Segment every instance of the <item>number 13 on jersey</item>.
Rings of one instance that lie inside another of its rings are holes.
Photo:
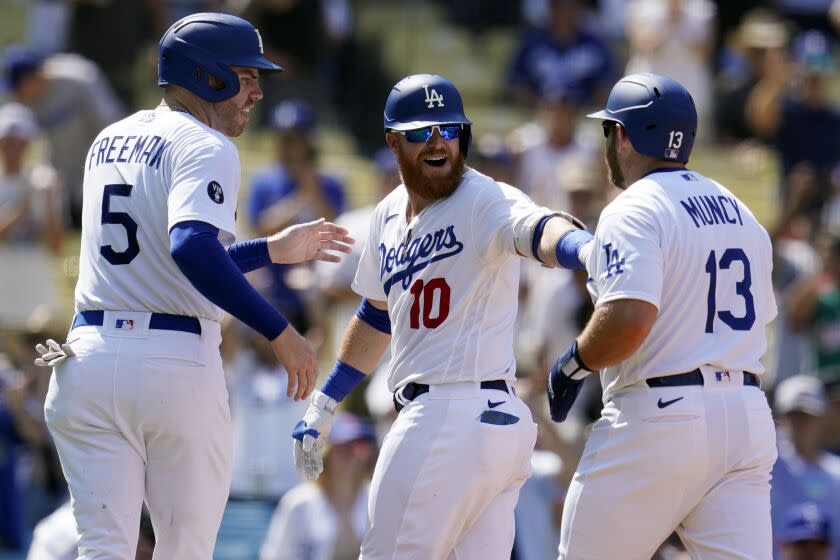
[[[751,329],[756,319],[754,300],[751,290],[751,278],[750,261],[742,248],[728,248],[722,254],[718,262],[714,249],[709,253],[705,266],[705,271],[709,276],[709,285],[707,303],[707,311],[705,333],[714,333],[715,316],[725,324],[737,331],[746,331]],[[743,273],[741,279],[735,283],[735,293],[743,299],[745,311],[743,317],[737,317],[729,310],[717,311],[717,269],[727,270],[736,262],[741,262]]]

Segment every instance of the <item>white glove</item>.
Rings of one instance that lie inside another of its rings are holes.
[[[322,455],[325,444],[331,430],[337,403],[334,399],[317,390],[313,395],[311,403],[302,420],[298,422],[292,433],[293,440],[293,452],[297,471],[304,480],[316,480],[323,470],[323,460]]]
[[[33,361],[35,365],[41,367],[54,367],[60,364],[69,357],[74,357],[75,354],[68,344],[65,343],[60,345],[52,339],[48,339],[45,346],[39,343],[34,349],[41,355]]]

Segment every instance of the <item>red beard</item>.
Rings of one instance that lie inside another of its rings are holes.
[[[451,172],[443,177],[429,177],[424,174],[423,168],[426,164],[422,161],[428,155],[424,151],[417,160],[410,159],[402,150],[397,149],[397,161],[402,179],[407,189],[422,198],[429,201],[445,198],[453,194],[460,182],[465,170],[465,159],[462,153],[446,155],[451,165]]]

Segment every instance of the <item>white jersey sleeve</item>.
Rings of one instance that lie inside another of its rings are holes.
[[[370,223],[370,229],[362,251],[355,277],[352,283],[352,290],[365,298],[385,303],[388,299],[381,281],[380,262],[380,241],[383,222],[387,216],[384,210],[392,195],[378,204],[373,213]],[[397,219],[404,219],[400,215]]]
[[[214,136],[204,135],[203,142],[182,153],[175,161],[168,200],[168,230],[180,222],[195,220],[209,223],[225,233],[220,237],[225,244],[231,244],[235,236],[235,216],[240,177],[238,155],[232,144]]]
[[[517,253],[514,243],[514,232],[522,228],[532,228],[542,216],[552,214],[551,210],[538,205],[520,190],[503,183],[496,183],[491,187],[486,185],[480,196],[476,197],[476,203],[473,213],[476,219],[472,223],[478,252],[487,261],[495,260],[503,256],[516,255]],[[532,258],[530,253],[521,256]],[[491,192],[498,187],[499,192]]]
[[[597,229],[587,265],[590,276],[597,287],[598,296],[595,306],[619,299],[634,299],[646,301],[659,308],[662,288],[663,264],[660,229],[651,213],[651,207],[632,203],[624,206],[621,213],[613,213],[602,217]]]

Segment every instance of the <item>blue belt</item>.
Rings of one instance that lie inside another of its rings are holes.
[[[194,317],[168,314],[152,313],[149,324],[149,329],[178,331],[201,335],[202,331],[200,321]],[[104,321],[104,311],[97,310],[93,311],[83,311],[75,315],[71,329],[82,326],[102,326]]]
[[[698,385],[704,385],[704,378],[699,368],[689,372],[679,374],[650,378],[645,380],[648,386],[652,388],[667,387]],[[749,372],[743,372],[743,385],[750,386],[760,387],[758,376]]]
[[[400,412],[405,405],[397,400],[396,394],[401,392],[401,398],[406,403],[429,391],[429,385],[410,382],[401,389],[396,392],[393,400],[396,412]],[[507,382],[503,380],[480,381],[480,389],[493,389],[503,391],[509,394]]]

